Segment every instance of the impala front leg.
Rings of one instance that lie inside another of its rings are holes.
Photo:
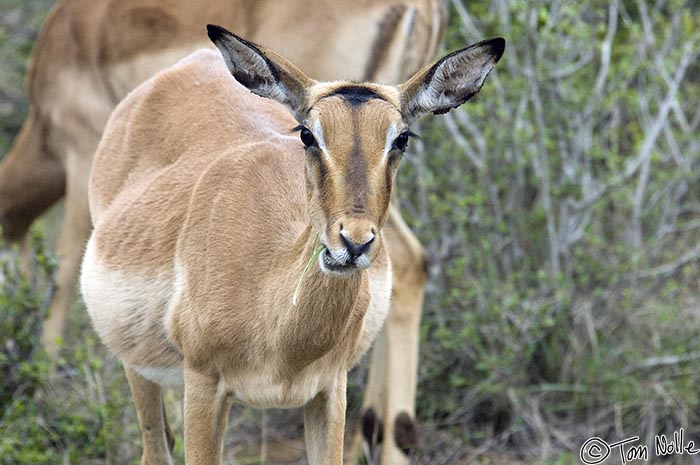
[[[321,392],[305,406],[304,419],[305,440],[309,465],[341,465],[343,461],[344,431],[345,425],[346,395],[347,372],[342,372],[337,378],[335,385],[327,391]]]
[[[170,453],[172,449],[168,435],[169,428],[164,410],[161,387],[154,383],[142,377],[138,374],[125,366],[124,370],[131,390],[136,409],[143,442],[143,452],[141,465],[172,465]]]
[[[227,422],[227,415],[230,404],[225,391],[220,386],[218,377],[203,374],[186,366],[184,375],[185,379],[184,414],[184,435],[185,461],[186,465],[220,465],[223,449],[223,440]]]

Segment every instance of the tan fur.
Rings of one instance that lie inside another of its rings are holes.
[[[305,434],[310,465],[341,465],[343,458],[347,375],[379,332],[390,307],[391,269],[382,231],[388,217],[393,181],[413,121],[424,114],[456,107],[473,97],[504,51],[503,39],[486,41],[451,54],[399,86],[314,81],[280,55],[236,37],[220,27],[209,26],[209,35],[225,59],[210,50],[199,50],[135,89],[114,111],[98,149],[90,178],[90,206],[94,227],[83,263],[81,289],[96,332],[127,368],[143,431],[145,464],[151,454],[162,455],[167,436],[160,392],[145,380],[165,386],[182,383],[185,393],[185,454],[187,465],[220,463],[228,404],[234,399],[262,408],[305,406]],[[411,416],[405,411],[395,413],[394,441],[405,455],[416,447],[417,433]],[[297,121],[304,147],[289,133]],[[298,303],[291,296],[305,269]],[[308,258],[320,244],[322,253],[307,267]]]
[[[344,423],[344,390],[346,373],[367,349],[389,310],[387,298],[380,307],[372,306],[371,281],[383,281],[385,295],[390,292],[390,264],[379,234],[373,245],[373,267],[345,278],[328,277],[315,265],[304,279],[298,307],[291,304],[293,290],[310,254],[316,233],[325,234],[339,217],[346,223],[365,218],[379,230],[385,219],[389,198],[378,194],[385,189],[386,176],[373,176],[363,188],[379,192],[368,200],[365,215],[349,214],[342,194],[323,201],[316,187],[304,188],[317,181],[310,154],[305,154],[296,137],[287,135],[296,122],[278,104],[256,97],[235,83],[215,52],[200,52],[142,86],[117,108],[97,153],[91,178],[91,209],[95,226],[83,267],[82,290],[94,327],[111,350],[134,372],[145,366],[184,370],[186,405],[200,413],[222,396],[235,398],[260,407],[291,407],[310,403],[324,412],[306,415],[310,433],[309,455],[313,463],[341,463]],[[336,85],[314,85],[308,118],[322,121],[336,169],[328,174],[335,195],[348,191],[341,174],[352,169],[346,164],[354,147],[352,139],[336,138],[347,118],[361,118],[359,129],[370,134],[360,144],[366,151],[368,173],[381,174],[390,168],[382,157],[386,137],[372,137],[373,132],[384,133],[400,120],[398,95],[366,103],[359,112],[337,97],[313,97],[332,93]],[[204,428],[196,415],[186,418],[186,455],[188,463],[215,463],[201,460],[199,455],[218,460],[219,444],[213,451],[195,444],[187,430]],[[217,387],[191,393],[190,378],[203,378]],[[144,449],[162,451],[163,435],[158,433],[157,444]],[[314,433],[314,424],[319,421],[327,425]],[[333,398],[334,402],[314,400],[318,396]],[[222,407],[215,416],[226,415]]]
[[[106,120],[117,102],[139,83],[199,47],[207,44],[203,24],[216,21],[261,44],[269,45],[302,66],[309,75],[319,79],[346,78],[392,83],[400,82],[429,61],[438,47],[445,16],[440,0],[314,1],[310,8],[307,1],[237,0],[199,2],[181,0],[165,2],[117,0],[98,2],[83,0],[59,0],[50,14],[35,46],[26,85],[33,106],[22,132],[0,166],[0,218],[5,236],[13,240],[21,237],[34,218],[66,192],[65,213],[58,253],[61,260],[57,278],[58,287],[42,337],[49,350],[56,350],[56,339],[63,334],[85,240],[91,228],[86,199],[88,171]],[[403,302],[401,309],[394,304],[392,314],[412,316],[387,323],[414,344],[409,353],[417,353],[417,336],[425,277],[425,254],[410,230],[404,227],[398,211],[392,207],[386,230],[395,273],[406,280],[394,280],[394,302]],[[392,383],[379,382],[382,397],[398,411],[413,412],[413,395],[418,361],[399,350],[379,350],[375,357],[383,367],[392,359]],[[391,441],[383,446],[383,463],[399,464],[406,460]],[[384,403],[368,396],[365,402],[385,415]],[[386,437],[392,437],[393,421],[386,420]],[[375,377],[370,377],[370,392],[374,391]]]

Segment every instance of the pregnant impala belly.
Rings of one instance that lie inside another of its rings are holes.
[[[172,271],[162,269],[147,273],[130,270],[125,271],[112,269],[99,258],[94,241],[91,238],[86,249],[81,278],[81,289],[93,326],[105,345],[124,363],[129,366],[148,367],[178,367],[181,363],[182,357],[179,351],[170,341],[164,323],[165,314],[172,302],[174,291]]]

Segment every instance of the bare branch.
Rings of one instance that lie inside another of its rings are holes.
[[[669,275],[677,271],[678,269],[691,262],[700,259],[700,245],[696,245],[693,249],[683,255],[675,260],[669,263],[646,270],[643,270],[636,273],[636,277],[641,278],[649,278]]]

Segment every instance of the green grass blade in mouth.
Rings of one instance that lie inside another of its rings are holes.
[[[298,298],[300,291],[302,282],[305,275],[312,264],[316,260],[320,254],[325,248],[322,244],[317,250],[316,248],[318,241],[318,236],[317,236],[312,247],[312,255],[301,274],[296,286],[292,302],[295,307],[298,302]]]

